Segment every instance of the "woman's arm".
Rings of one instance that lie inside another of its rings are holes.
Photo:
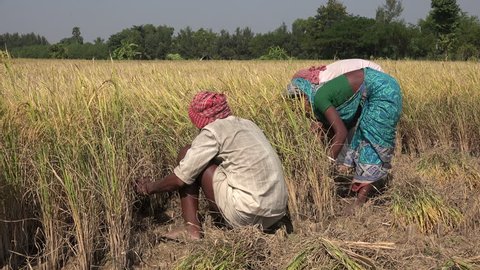
[[[329,154],[331,158],[336,159],[340,152],[346,139],[348,131],[346,127],[335,108],[331,105],[325,112],[324,114],[332,129],[333,129],[334,135],[332,139],[332,143]]]

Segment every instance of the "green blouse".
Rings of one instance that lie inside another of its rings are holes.
[[[336,108],[341,105],[354,95],[354,92],[346,76],[345,75],[341,75],[323,84],[316,92],[313,101],[312,108],[314,113],[317,119],[325,124],[329,125],[329,124],[324,115],[325,111],[332,106]]]

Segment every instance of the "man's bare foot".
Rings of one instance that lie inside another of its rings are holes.
[[[170,231],[164,235],[165,238],[173,240],[185,241],[194,240],[198,240],[201,238],[201,234],[200,227],[196,225],[192,224],[186,224],[186,225],[175,228]]]

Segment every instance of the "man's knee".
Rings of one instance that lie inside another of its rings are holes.
[[[217,168],[217,165],[213,164],[209,164],[207,167],[202,173],[199,178],[200,184],[204,193],[208,200],[215,201],[214,195],[213,184],[213,179],[215,172]]]
[[[217,168],[217,165],[213,164],[210,163],[206,168],[201,175],[201,181],[203,182],[207,181],[205,182],[209,183],[207,182],[212,183],[213,181],[213,177],[215,172]]]
[[[188,150],[190,149],[191,145],[187,145],[181,148],[177,157],[177,164],[180,163],[180,162],[185,156]]]

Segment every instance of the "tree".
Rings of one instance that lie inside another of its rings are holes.
[[[335,23],[340,21],[348,17],[348,13],[347,13],[346,8],[342,3],[337,0],[329,0],[325,6],[320,6],[317,10],[317,15],[314,17],[317,22],[317,30],[323,31],[330,27]]]
[[[316,23],[314,17],[310,17],[306,19],[298,19],[293,22],[292,27],[292,41],[295,45],[291,52],[292,56],[302,59],[306,59],[314,57],[314,56],[317,51],[315,48],[313,30]]]
[[[78,27],[74,27],[72,30],[72,38],[71,38],[73,43],[82,44],[83,44],[83,37],[81,35],[80,28]]]
[[[138,45],[134,43],[130,43],[126,40],[122,40],[122,45],[113,51],[112,57],[115,59],[120,60],[130,60],[135,59],[137,55],[142,54],[136,49],[138,49]]]
[[[376,21],[382,23],[387,23],[387,24],[397,20],[400,16],[403,11],[402,1],[392,0],[386,0],[386,3],[381,7],[377,8],[376,13]]]
[[[166,55],[165,59],[168,60],[183,60],[183,59],[180,54],[176,53],[170,53]]]
[[[319,52],[324,44],[325,43],[321,41],[325,32],[330,30],[335,25],[345,20],[349,17],[348,13],[346,11],[346,7],[340,2],[336,0],[328,0],[327,4],[318,8],[312,24],[310,29],[308,29],[307,33],[311,38],[311,43],[309,43],[307,49],[310,57],[317,58],[321,58],[322,56]]]
[[[233,43],[235,44],[234,47],[236,58],[237,59],[243,60],[248,59],[252,59],[253,57],[251,49],[251,45],[252,41],[254,38],[254,34],[252,30],[248,27],[246,27],[242,29],[240,28],[236,28],[235,32],[232,36]]]
[[[166,55],[171,51],[172,47],[174,28],[165,26],[160,26],[156,27],[151,24],[135,26],[128,29],[125,29],[120,32],[113,35],[108,39],[107,44],[110,51],[114,51],[125,46],[125,44],[135,44],[135,59],[165,59]]]
[[[161,26],[157,26],[154,37],[146,39],[146,45],[150,47],[150,44],[154,44],[155,49],[153,54],[155,57],[153,58],[160,59],[165,59],[167,54],[171,51],[172,47],[173,41],[174,28],[165,25]]]
[[[194,58],[195,52],[195,45],[193,39],[193,30],[189,27],[188,26],[185,28],[180,30],[176,37],[174,39],[174,51],[179,53],[181,55],[186,59],[189,59]]]
[[[151,32],[152,32],[153,25],[149,24],[145,25],[136,25],[132,26],[131,31],[132,29],[132,34],[135,38],[130,42],[125,42],[135,46],[134,50],[136,53],[134,54],[136,59],[152,59],[152,57],[147,50],[146,47],[145,40],[146,42],[146,36]]]
[[[215,52],[215,48],[216,34],[211,31],[213,30],[208,30],[201,28],[197,31],[193,31],[189,26],[184,29],[180,30],[177,36],[174,40],[175,46],[176,51],[181,55],[187,59],[200,59],[206,57],[212,57]]]
[[[67,49],[65,45],[60,43],[58,44],[51,45],[49,51],[50,52],[50,56],[51,58],[60,59],[64,59],[68,57]]]
[[[382,57],[395,59],[399,59],[407,57],[411,48],[411,41],[415,31],[409,28],[402,22],[379,23],[377,22],[374,27],[373,36],[372,36],[375,43],[375,51],[373,55],[377,57]]]
[[[94,44],[97,45],[104,44],[104,40],[100,37],[98,37],[94,40]]]
[[[480,39],[478,38],[480,35],[480,22],[478,17],[472,16],[467,16],[466,14],[462,14],[459,20],[459,24],[456,30],[456,42],[454,46],[456,53],[456,59],[461,60],[476,59],[480,59]]]
[[[320,59],[333,59],[338,58],[342,59],[349,58],[367,58],[374,54],[374,42],[376,41],[371,39],[372,33],[374,33],[375,20],[363,17],[355,16],[350,16],[345,19],[335,23],[327,30],[323,32],[321,36],[316,40],[317,48]]]
[[[231,60],[236,58],[235,51],[235,44],[232,37],[229,32],[225,30],[221,30],[219,36],[217,37],[215,45],[215,49],[214,58]]]
[[[200,28],[200,29],[194,32],[193,35],[193,41],[196,46],[196,51],[195,58],[203,59],[207,59],[212,58],[213,55],[215,51],[215,47],[214,46],[217,36],[217,34],[215,33],[210,29],[207,30],[203,28]]]
[[[49,58],[50,56],[50,46],[48,45],[29,45],[31,46],[27,46],[17,47],[10,50],[9,51],[12,57],[17,58]]]
[[[80,28],[78,27],[73,27],[72,31],[72,35],[71,37],[62,39],[59,43],[64,44],[83,44],[83,38],[81,35]]]
[[[6,33],[0,35],[0,49],[12,49],[20,47],[28,46],[41,45],[49,45],[49,44],[45,37],[32,33],[19,35],[21,34],[16,33],[12,34]]]
[[[257,58],[268,53],[272,47],[280,47],[287,52],[291,52],[293,48],[294,44],[291,33],[288,32],[287,27],[284,22],[282,25],[273,31],[265,34],[257,34],[253,39],[251,43],[251,50],[254,57]]]
[[[444,54],[446,59],[448,59],[448,53],[455,41],[455,31],[459,24],[460,12],[461,11],[456,1],[457,0],[432,0],[431,5],[432,9],[429,14],[433,23],[434,28],[437,39],[437,49],[440,54]]]
[[[286,60],[290,59],[285,49],[284,49],[279,46],[274,46],[270,47],[267,54],[260,57],[260,60]]]
[[[411,44],[416,48],[416,52],[413,56],[420,56],[428,58],[435,58],[437,53],[436,48],[436,42],[437,38],[436,36],[436,32],[434,28],[434,23],[431,17],[428,16],[424,19],[419,20],[418,25],[417,32],[411,40]]]

